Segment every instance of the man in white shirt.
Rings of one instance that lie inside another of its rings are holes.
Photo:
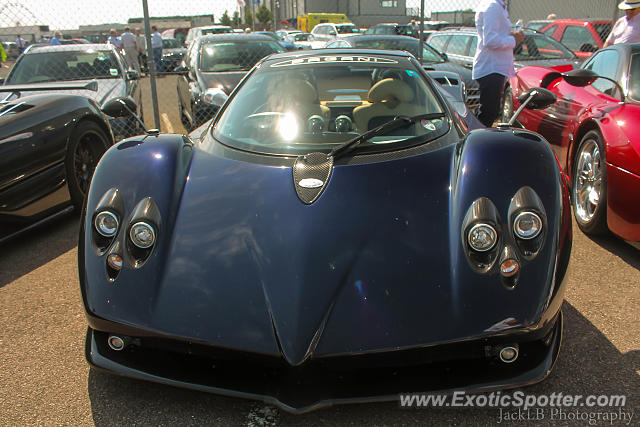
[[[162,54],[162,37],[158,31],[156,26],[152,26],[151,46],[152,48],[153,58],[157,72],[163,71],[162,60],[161,62]]]
[[[110,30],[110,35],[107,40],[107,44],[111,44],[119,48],[121,47],[121,42],[117,35],[115,28]]]
[[[618,6],[618,8],[625,11],[625,15],[618,20],[613,27],[604,45],[604,47],[620,43],[629,43],[640,42],[640,0],[627,0],[622,2]]]
[[[124,51],[127,62],[140,74],[140,65],[138,59],[138,50],[137,46],[136,37],[131,32],[129,27],[125,27],[125,29],[120,38],[121,42],[121,46]]]
[[[484,0],[476,11],[475,20],[478,36],[478,43],[473,65],[472,78],[478,81],[480,89],[480,94],[478,120],[489,128],[497,118],[500,110],[506,79],[515,76],[513,61],[513,48],[524,41],[524,33],[520,31],[511,32],[511,24],[507,9],[506,0]]]
[[[20,36],[22,35],[18,35],[16,39],[16,44],[19,50],[21,54],[26,46],[26,43],[24,39]]]

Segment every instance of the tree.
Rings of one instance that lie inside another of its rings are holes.
[[[245,10],[244,15],[245,25],[246,23],[247,27],[251,27],[253,24],[253,22],[254,18],[252,12],[251,14],[251,9],[250,7],[246,7]]]
[[[272,14],[271,10],[268,9],[264,3],[262,4],[261,4],[256,13],[256,18],[265,28],[269,22],[271,22],[272,18]]]
[[[231,26],[232,22],[230,17],[229,16],[228,11],[225,10],[225,11],[220,19],[220,23],[223,25],[227,26]]]

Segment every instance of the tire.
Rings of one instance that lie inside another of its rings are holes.
[[[603,140],[601,134],[597,131],[589,131],[580,142],[574,158],[572,178],[572,205],[576,221],[580,229],[587,234],[606,234],[608,230],[606,214],[607,207],[606,192],[606,161]]]
[[[68,187],[72,202],[76,209],[81,209],[89,187],[96,166],[99,160],[110,144],[109,139],[103,129],[95,123],[90,121],[84,121],[79,123],[72,133],[68,145],[65,160]]]
[[[179,112],[181,123],[185,130],[188,132],[191,130],[191,125],[188,119],[184,113],[182,104],[183,103],[179,102]]]
[[[501,115],[501,123],[508,123],[513,115],[514,110],[513,109],[513,100],[511,91],[510,86],[507,86],[504,92],[503,97],[503,105]]]

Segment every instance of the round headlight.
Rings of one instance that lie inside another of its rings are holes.
[[[542,229],[542,221],[538,215],[533,212],[525,211],[517,215],[514,221],[514,232],[518,238],[527,240],[532,239],[538,236]]]
[[[481,223],[473,226],[468,233],[468,243],[475,251],[483,252],[491,250],[495,245],[497,241],[497,233],[494,227],[488,224]]]
[[[97,232],[101,235],[105,237],[113,237],[116,233],[118,229],[119,223],[117,216],[111,212],[107,211],[103,211],[96,215],[94,222],[95,227]]]
[[[137,222],[131,227],[129,235],[134,245],[140,248],[145,249],[151,247],[155,242],[155,232],[152,226],[145,222]]]

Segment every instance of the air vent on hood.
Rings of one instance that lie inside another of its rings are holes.
[[[0,105],[0,117],[8,114],[14,114],[22,112],[34,107],[33,105],[27,104],[23,102],[17,103],[11,103],[4,105]]]

